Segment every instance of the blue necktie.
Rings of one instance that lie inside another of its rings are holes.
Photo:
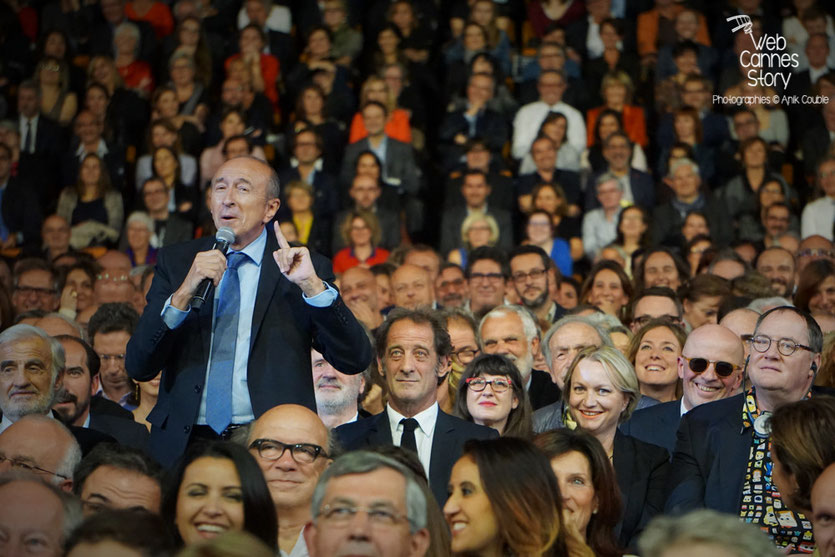
[[[227,255],[227,268],[221,283],[219,297],[215,314],[210,366],[207,387],[207,403],[206,414],[207,424],[219,435],[232,423],[232,382],[237,338],[238,318],[240,310],[240,282],[237,268],[249,258],[245,253],[235,252]]]

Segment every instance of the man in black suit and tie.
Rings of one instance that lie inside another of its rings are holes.
[[[228,160],[217,172],[211,184],[210,206],[215,226],[230,228],[235,234],[228,257],[214,247],[210,237],[161,249],[148,298],[148,305],[127,348],[126,368],[132,378],[146,382],[163,370],[158,401],[147,420],[153,424],[149,451],[164,465],[172,464],[193,438],[227,438],[236,427],[248,422],[280,403],[294,403],[316,409],[309,352],[312,345],[345,374],[362,373],[372,359],[367,335],[327,280],[334,280],[330,262],[303,247],[291,248],[276,223],[273,236],[266,229],[279,207],[279,182],[270,165],[248,156]],[[193,299],[207,278],[215,287],[215,295],[208,294],[205,307],[195,309]]]
[[[453,417],[440,410],[436,398],[438,378],[445,375],[451,351],[450,338],[441,319],[435,314],[422,310],[408,310],[397,308],[391,312],[377,333],[377,357],[390,393],[386,409],[376,416],[341,426],[334,430],[342,446],[348,450],[393,444],[415,452],[427,473],[431,489],[438,503],[442,506],[447,497],[447,486],[453,465],[461,453],[465,442],[470,439],[485,439],[499,436],[495,430]]]
[[[374,213],[378,219],[381,231],[381,247],[391,250],[395,248],[400,244],[401,236],[401,225],[398,207],[399,203],[396,192],[384,192],[378,181],[368,175],[358,175],[354,177],[348,194],[352,202],[352,206],[338,213],[336,217],[331,247],[334,253],[345,247],[345,242],[342,237],[341,232],[346,220],[354,210],[367,211]],[[390,194],[388,200],[382,197],[384,193]]]
[[[731,514],[762,528],[778,546],[785,548],[792,544],[813,544],[811,528],[807,518],[788,509],[772,483],[772,465],[767,417],[780,406],[816,395],[811,386],[821,361],[822,337],[821,329],[809,314],[790,305],[772,309],[760,316],[751,343],[751,352],[746,364],[750,383],[742,394],[699,406],[686,414],[682,419],[672,463],[666,511],[681,513],[700,508],[707,508]]]
[[[622,132],[614,132],[603,141],[602,154],[607,163],[607,168],[599,174],[591,175],[587,182],[585,194],[585,211],[600,207],[600,203],[597,198],[595,185],[599,176],[606,172],[612,173],[623,187],[623,199],[650,210],[655,206],[655,185],[651,175],[645,172],[637,170],[631,167],[632,150],[633,146],[627,135]]]
[[[42,215],[38,200],[33,192],[36,186],[16,178],[11,178],[12,155],[10,149],[4,144],[0,144],[0,248],[12,248],[16,247],[25,248],[32,252],[40,250]]]
[[[682,381],[683,394],[680,400],[659,404],[636,411],[628,421],[619,427],[622,432],[643,441],[666,448],[672,454],[675,448],[676,434],[682,416],[697,406],[737,394],[741,383],[744,357],[744,348],[739,336],[723,325],[707,324],[693,330],[688,336],[678,361],[678,374]]]
[[[147,447],[148,431],[144,426],[135,421],[131,412],[123,408],[117,403],[100,396],[92,396],[97,392],[99,385],[100,358],[90,345],[78,337],[60,334],[57,338],[63,347],[65,354],[65,369],[62,384],[57,393],[53,408],[66,424],[81,427],[86,427],[110,435],[121,444],[143,450]]]
[[[465,219],[473,212],[480,212],[494,217],[500,231],[499,238],[499,247],[510,250],[513,241],[511,216],[508,210],[498,207],[489,207],[487,201],[491,187],[484,172],[477,170],[466,170],[461,188],[461,192],[465,202],[465,206],[456,206],[448,209],[444,212],[441,225],[441,235],[440,246],[442,255],[446,256],[452,250],[462,246],[461,226]]]

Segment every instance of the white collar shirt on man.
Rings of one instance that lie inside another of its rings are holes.
[[[432,443],[439,410],[438,403],[434,403],[429,407],[412,417],[417,420],[419,426],[415,431],[415,438],[418,451],[418,456],[428,477],[429,473],[431,458]],[[403,427],[399,422],[406,417],[402,415],[393,409],[390,404],[386,404],[386,409],[388,417],[393,444],[400,447],[403,431]]]

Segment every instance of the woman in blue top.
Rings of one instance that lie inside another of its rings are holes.
[[[553,217],[548,211],[541,209],[535,209],[529,214],[525,229],[526,240],[522,243],[541,247],[553,260],[562,275],[569,276],[573,273],[573,261],[571,255],[571,247],[565,239],[555,236],[557,228],[553,223]]]

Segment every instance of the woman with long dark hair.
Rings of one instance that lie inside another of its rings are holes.
[[[450,480],[450,496],[443,508],[444,514],[452,532],[452,551],[455,556],[480,556],[505,555],[528,556],[569,556],[593,555],[592,551],[581,541],[576,533],[569,534],[562,518],[562,507],[560,491],[548,459],[531,442],[511,437],[467,442],[463,454],[453,467]]]
[[[227,531],[246,531],[256,536],[273,550],[277,550],[278,523],[273,502],[262,472],[255,458],[242,446],[226,441],[193,444],[188,448],[171,475],[163,498],[161,515],[174,530],[176,539],[183,545],[191,545],[217,536]]]
[[[566,520],[572,522],[597,557],[618,557],[623,554],[614,535],[614,530],[620,519],[622,506],[615,473],[601,444],[594,436],[585,431],[562,428],[538,434],[532,441],[548,458],[559,483]]]

